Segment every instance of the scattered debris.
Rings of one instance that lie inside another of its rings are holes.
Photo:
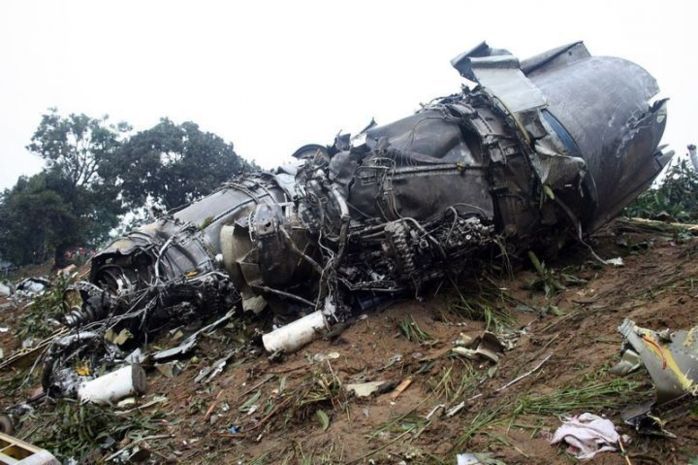
[[[464,453],[457,455],[457,465],[506,465],[506,463],[500,460],[494,458],[491,453]]]
[[[68,277],[72,275],[77,271],[77,265],[73,264],[71,264],[57,271],[57,275],[65,277]]]
[[[341,355],[337,352],[331,352],[327,353],[320,353],[313,355],[312,360],[315,363],[321,363],[330,360],[335,360],[339,358],[340,356]]]
[[[82,384],[77,391],[78,398],[83,402],[90,402],[98,404],[106,404],[115,402],[132,394],[141,395],[146,392],[146,378],[145,371],[137,364],[125,366],[108,374],[93,379]]]
[[[38,296],[46,290],[51,287],[51,282],[49,279],[42,277],[30,277],[32,278],[27,278],[19,282],[16,286],[13,295],[17,297],[29,299]]]
[[[626,319],[617,330],[624,336],[624,345],[622,349],[622,360],[615,368],[615,372],[629,372],[640,363],[646,368],[654,384],[656,392],[656,401],[643,404],[626,410],[623,415],[624,421],[645,434],[671,436],[664,428],[665,422],[675,415],[689,412],[691,403],[695,403],[698,396],[698,327],[687,330],[670,331],[669,329],[659,332],[639,327],[633,321]]]
[[[201,328],[189,336],[181,343],[175,347],[157,352],[151,355],[154,362],[164,362],[190,353],[197,345],[199,336],[209,332],[221,326],[229,321],[234,315],[234,311],[230,311],[223,316],[212,323]]]
[[[411,377],[408,377],[403,380],[394,390],[391,394],[390,397],[391,400],[394,401],[412,384],[413,380]]]
[[[455,405],[446,412],[446,417],[450,418],[454,416],[458,413],[466,406],[466,402],[465,401],[461,401],[461,402]]]
[[[13,291],[13,289],[10,284],[0,282],[0,296],[4,297],[8,297],[12,295]]]
[[[605,264],[614,266],[615,267],[622,267],[624,266],[624,262],[622,257],[614,257],[616,258],[606,259],[604,260]]]
[[[344,384],[344,388],[348,393],[352,393],[358,397],[369,397],[375,393],[385,392],[385,388],[391,384],[385,381],[372,381],[374,382],[354,383]]]
[[[592,459],[597,453],[607,451],[617,451],[616,447],[622,439],[616,430],[615,425],[609,420],[590,413],[584,413],[577,416],[565,418],[564,423],[555,432],[550,442],[553,444],[564,442],[569,445],[569,451],[577,458],[583,460]]]
[[[698,339],[698,326],[687,331],[681,330],[673,332],[668,330],[658,332],[639,327],[631,320],[626,319],[620,327],[619,331],[625,339],[626,345],[630,346],[639,356],[643,364],[648,371],[655,385],[658,405],[670,401],[688,393],[694,395],[698,394]]]
[[[504,345],[493,332],[486,331],[474,338],[469,337],[466,339],[462,338],[456,342],[457,345],[451,349],[451,353],[471,359],[475,359],[479,356],[488,359],[494,363],[498,362],[505,349]],[[467,342],[467,346],[460,345]],[[469,349],[473,346],[477,347],[474,349]]]
[[[227,432],[231,434],[236,434],[240,433],[241,430],[239,426],[235,425],[232,425],[227,428]]]
[[[297,319],[262,336],[262,344],[269,353],[291,353],[326,332],[335,333],[366,311],[407,295],[425,296],[430,287],[453,281],[454,277],[490,251],[527,252],[547,289],[565,289],[530,249],[549,247],[571,235],[583,243],[582,232],[594,231],[614,217],[655,178],[673,155],[658,145],[667,119],[665,101],[651,99],[659,91],[652,76],[628,61],[592,56],[581,41],[523,60],[483,43],[451,61],[461,75],[477,85],[423,106],[416,114],[383,126],[370,125],[356,137],[340,133],[331,145],[306,145],[293,154],[295,161],[270,172],[244,173],[208,196],[120,237],[91,258],[88,280],[75,283],[65,294],[64,324],[71,329],[89,327],[94,334],[114,330],[113,344],[139,343],[161,329],[212,317],[233,309],[259,314],[265,309],[286,309],[284,319]],[[411,320],[400,326],[409,339],[426,344],[430,337]],[[196,345],[191,335],[180,347],[155,355],[155,362],[187,353]],[[108,343],[93,344],[93,364],[98,365],[100,353],[108,365],[116,351]],[[18,284],[18,292],[40,293],[50,284],[35,277]],[[484,339],[475,351],[494,362],[499,360],[501,349]],[[605,82],[603,95],[586,84],[600,78]],[[53,359],[63,361],[70,357],[54,344]],[[65,372],[53,364],[44,379]]]
[[[178,375],[182,372],[183,367],[181,363],[177,361],[170,361],[172,362],[162,363],[163,364],[156,363],[153,365],[161,374],[167,378],[172,378]]]
[[[615,366],[611,368],[611,372],[617,375],[626,375],[638,369],[642,366],[642,360],[637,352],[636,352],[631,348],[627,348],[622,352],[621,359]]]
[[[558,415],[576,409],[610,405],[629,384],[591,383],[579,389],[568,388],[515,396],[520,381],[538,372],[550,359],[547,336],[506,329],[519,315],[501,317],[510,307],[493,305],[481,313],[486,331],[474,337],[464,334],[450,348],[447,344],[466,322],[455,322],[445,339],[435,318],[426,332],[411,313],[390,317],[390,325],[420,349],[400,338],[373,362],[350,366],[341,330],[356,322],[374,332],[365,314],[403,298],[428,296],[498,255],[505,262],[528,255],[547,294],[563,299],[567,285],[586,281],[549,268],[533,251],[554,250],[569,236],[579,240],[611,219],[656,176],[672,155],[657,145],[667,116],[664,102],[651,100],[657,89],[650,75],[628,62],[591,56],[581,42],[524,61],[483,44],[454,60],[454,66],[477,87],[427,103],[419,112],[395,123],[367,128],[355,138],[339,134],[332,145],[301,147],[293,164],[267,173],[245,173],[214,193],[121,237],[93,257],[86,279],[65,289],[34,286],[26,292],[62,297],[34,320],[44,322],[46,334],[23,337],[31,348],[13,362],[25,364],[29,374],[17,383],[41,383],[41,396],[65,405],[65,414],[79,418],[92,403],[109,405],[96,414],[123,420],[156,403],[156,399],[139,406],[134,396],[146,392],[144,368],[155,371],[156,383],[168,384],[184,367],[201,369],[184,394],[174,392],[167,406],[192,413],[192,437],[176,440],[194,453],[210,425],[229,443],[258,440],[300,420],[316,421],[322,430],[344,431],[342,411],[352,402],[368,405],[388,403],[367,398],[385,392],[409,411],[381,431],[390,442],[352,460],[357,462],[394,443],[434,435],[434,424],[462,412],[465,441],[494,420],[504,407],[487,405],[491,397],[506,398],[512,416]],[[165,436],[148,434],[150,424],[131,434],[102,438],[108,461],[173,460],[158,456],[152,442]],[[428,404],[412,404],[423,392],[408,387],[432,376],[434,369],[454,369]],[[503,356],[521,342],[536,352],[512,371]],[[458,463],[503,464],[489,454],[460,453]],[[587,83],[603,77],[613,98],[598,101]],[[321,353],[290,354],[324,334]],[[298,440],[292,457],[312,464]],[[97,446],[81,437],[81,460]],[[526,309],[557,309],[559,299],[543,307],[518,301]],[[265,460],[288,464],[281,451]],[[463,307],[478,308],[457,289]],[[192,356],[198,347],[197,360],[183,364],[177,359]],[[505,366],[507,378],[488,381]],[[602,128],[608,136],[602,148],[597,135]],[[392,356],[381,368],[385,357],[396,350],[409,354]],[[627,351],[628,371],[638,366]],[[219,376],[234,364],[235,376]],[[190,461],[178,450],[174,461]],[[62,279],[74,279],[74,270],[67,270]],[[250,318],[255,327],[240,334]],[[156,427],[176,425],[171,417]],[[386,414],[371,412],[370,421]],[[605,261],[620,266],[622,258]],[[79,397],[81,403],[59,397]],[[64,433],[54,429],[53,440]]]
[[[320,311],[316,311],[291,323],[264,335],[262,339],[265,348],[269,353],[282,352],[294,352],[315,339],[321,334],[327,330],[327,323],[324,314]]]
[[[0,432],[0,464],[7,465],[61,465],[59,461],[48,451],[34,446],[19,439]]]
[[[231,353],[213,363],[212,365],[201,370],[195,379],[195,383],[205,382],[203,383],[208,383],[221,373],[224,369],[230,359],[233,358],[236,353],[237,352],[233,351]]]

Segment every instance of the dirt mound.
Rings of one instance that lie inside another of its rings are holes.
[[[103,460],[118,450],[142,449],[141,456],[153,463],[402,463],[455,463],[456,453],[488,451],[507,464],[565,464],[575,461],[563,448],[549,445],[546,433],[556,430],[562,416],[590,412],[610,418],[631,440],[626,446],[627,457],[613,452],[598,454],[593,464],[686,464],[698,457],[698,409],[666,424],[676,439],[643,437],[624,425],[619,414],[624,408],[653,398],[653,388],[644,370],[625,377],[613,376],[608,370],[617,360],[622,337],[615,330],[625,317],[652,329],[692,327],[697,324],[698,241],[670,234],[618,233],[610,229],[597,238],[596,248],[603,257],[623,255],[624,267],[597,266],[586,250],[569,251],[545,267],[543,274],[528,270],[518,271],[512,279],[480,280],[461,290],[463,300],[454,291],[445,291],[423,302],[407,301],[367,315],[336,336],[315,342],[277,362],[258,352],[240,349],[255,329],[244,321],[231,324],[202,340],[194,357],[180,362],[181,373],[170,377],[158,370],[149,371],[149,393],[134,406],[120,406],[118,416],[109,409],[43,402],[21,422],[17,435],[48,447],[86,451],[97,443],[105,446],[85,459],[90,463]],[[486,358],[472,360],[453,352],[454,342],[475,338],[488,328],[511,346],[496,364]],[[35,385],[19,387],[16,373],[2,373],[5,407],[28,393]],[[88,432],[56,426],[76,415],[100,419],[100,430]],[[348,393],[346,384],[383,381],[382,391],[365,398]],[[195,381],[200,371],[231,353],[223,372],[208,383]],[[6,310],[0,313],[0,326],[14,327],[21,313]],[[6,353],[18,343],[7,339],[10,332],[0,335]],[[83,437],[80,448],[68,449],[65,444]],[[171,333],[156,341],[163,346],[171,343]],[[555,293],[551,282],[565,286]],[[529,288],[547,288],[549,295]],[[407,387],[396,397],[396,386]]]

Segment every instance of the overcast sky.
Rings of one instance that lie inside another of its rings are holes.
[[[698,141],[698,60],[697,1],[478,1],[344,1],[215,2],[135,1],[3,1],[0,5],[0,188],[10,187],[21,174],[33,174],[42,168],[41,160],[24,149],[47,107],[57,107],[61,113],[82,112],[92,116],[107,114],[115,121],[125,120],[139,130],[153,126],[164,115],[179,123],[188,119],[234,143],[238,153],[268,168],[279,164],[303,143],[330,143],[337,131],[357,132],[373,118],[383,124],[413,112],[421,102],[457,91],[462,81],[448,60],[486,39],[493,47],[506,48],[521,58],[576,40],[584,40],[592,54],[620,56],[637,62],[656,77],[664,95],[671,98],[664,141],[683,154],[687,143]]]

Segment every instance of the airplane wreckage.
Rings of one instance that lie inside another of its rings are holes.
[[[658,146],[666,123],[666,101],[653,99],[659,91],[655,81],[642,67],[620,58],[592,56],[579,41],[521,61],[505,50],[493,49],[484,43],[454,59],[451,64],[470,82],[461,92],[431,101],[414,114],[385,126],[371,125],[356,136],[338,135],[332,145],[305,145],[293,154],[295,162],[272,171],[241,175],[208,196],[119,238],[92,258],[89,280],[73,285],[66,294],[64,324],[72,330],[52,343],[44,356],[42,381],[45,393],[95,400],[106,379],[126,378],[124,391],[137,391],[143,382],[136,363],[142,355],[126,352],[104,334],[128,330],[139,343],[171,324],[225,315],[188,337],[179,347],[151,354],[157,362],[189,351],[198,333],[247,311],[258,313],[267,308],[291,322],[261,336],[267,352],[292,352],[326,330],[397,296],[418,295],[474,265],[477,256],[500,247],[512,252],[553,246],[570,235],[579,239],[611,220],[652,182],[673,155]],[[111,374],[99,377],[80,375],[70,364],[76,359],[89,360]]]

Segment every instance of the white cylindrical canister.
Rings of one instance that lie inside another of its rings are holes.
[[[290,353],[313,341],[319,333],[327,330],[327,324],[324,316],[321,311],[316,311],[262,336],[264,348],[269,352],[281,352]]]
[[[146,376],[142,367],[137,364],[128,365],[109,373],[86,382],[78,389],[78,397],[81,402],[90,402],[98,404],[107,404],[116,402],[130,395],[140,395],[146,393]]]

